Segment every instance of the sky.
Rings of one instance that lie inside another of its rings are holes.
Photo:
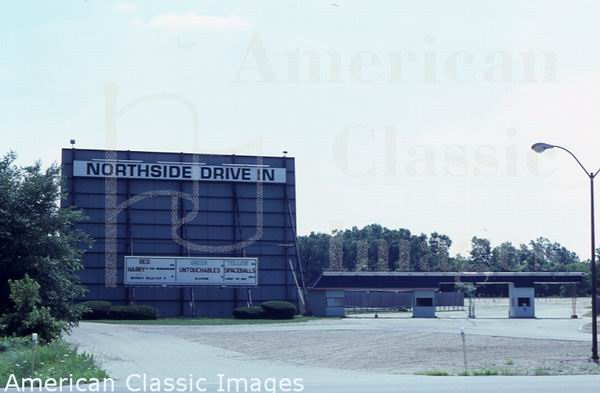
[[[487,237],[496,245],[504,241],[519,243],[543,236],[560,243],[587,259],[589,252],[589,181],[570,155],[555,149],[539,155],[529,149],[534,142],[542,141],[567,147],[592,171],[600,169],[600,4],[595,1],[311,1],[62,1],[7,1],[0,3],[0,119],[1,151],[16,150],[19,164],[59,162],[61,149],[75,138],[77,148],[107,148],[107,97],[115,98],[117,111],[134,100],[146,98],[145,104],[119,112],[116,145],[118,149],[276,155],[286,151],[296,159],[298,234],[377,223],[393,228],[407,228],[416,233],[442,232],[453,238],[452,252],[468,253],[471,236]]]

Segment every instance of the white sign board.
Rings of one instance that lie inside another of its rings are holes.
[[[258,258],[212,257],[167,257],[145,256],[125,256],[124,269],[124,285],[183,286],[258,286]]]
[[[223,285],[223,259],[213,259],[191,258],[189,259],[179,259],[177,265],[177,283],[188,285]]]
[[[125,257],[125,276],[126,284],[139,285],[161,285],[174,284],[176,281],[176,262],[174,258],[135,257]]]
[[[275,168],[237,164],[216,166],[188,163],[149,163],[113,160],[109,161],[97,160],[99,161],[73,161],[73,177],[108,177],[142,179],[167,180],[210,181],[219,182],[241,182],[286,183],[286,168]]]
[[[223,280],[226,285],[257,285],[257,258],[246,258],[244,259],[224,259],[224,273]]]

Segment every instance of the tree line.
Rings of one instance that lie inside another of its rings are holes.
[[[369,271],[464,272],[468,271],[481,272],[521,272],[526,271],[589,272],[589,260],[582,261],[575,252],[569,250],[559,243],[540,237],[527,243],[516,245],[510,242],[504,242],[494,247],[488,239],[475,236],[471,239],[471,248],[468,255],[450,255],[451,239],[446,235],[434,232],[429,235],[423,234],[413,234],[408,228],[390,229],[377,224],[372,224],[361,228],[355,227],[343,230],[335,230],[331,234],[316,232],[298,238],[299,251],[304,268],[307,284],[312,285],[324,270],[351,271]],[[541,295],[570,294],[569,289],[564,286],[541,285],[536,291]],[[503,294],[506,290],[503,285],[489,285],[478,288],[478,292],[488,294]],[[578,295],[588,294],[592,285],[587,275],[583,283],[578,286]]]

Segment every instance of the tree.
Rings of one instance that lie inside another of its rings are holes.
[[[452,242],[448,236],[434,232],[429,236],[429,251],[431,255],[430,262],[432,272],[433,271],[449,271],[449,250],[451,246]]]
[[[308,285],[312,285],[324,270],[331,268],[336,268],[331,266],[330,260],[337,258],[337,255],[328,253],[327,250],[335,248],[335,244],[332,245],[331,239],[332,237],[326,234],[312,232],[307,236],[301,236],[298,238],[298,242],[304,269],[304,275]]]
[[[471,249],[470,254],[471,260],[471,264],[473,271],[481,272],[490,271],[492,255],[490,242],[488,239],[480,238],[473,236],[471,243]]]
[[[410,243],[410,260],[411,270],[416,271],[430,271],[430,258],[430,254],[429,245],[427,241],[427,235],[421,234],[417,236],[415,235],[411,236]]]
[[[522,244],[519,251],[520,259],[523,264],[522,269],[529,271],[564,271],[565,266],[580,262],[578,257],[574,252],[570,251],[558,243],[552,242],[545,238],[541,237],[531,241],[526,245]]]
[[[81,267],[82,244],[89,244],[89,239],[81,232],[74,229],[74,224],[84,219],[82,214],[74,208],[60,208],[61,188],[60,168],[55,164],[44,170],[39,162],[29,167],[18,167],[13,163],[16,157],[14,153],[8,153],[0,162],[0,255],[0,315],[15,311],[15,305],[10,299],[9,280],[21,280],[27,276],[39,284],[40,307],[46,307],[52,317],[65,322],[65,329],[69,329],[80,318],[80,310],[73,305],[73,300],[83,294],[84,290],[75,274]]]
[[[4,314],[0,320],[0,334],[5,335],[25,336],[34,333],[38,333],[42,342],[48,342],[59,337],[62,331],[65,327],[65,323],[56,319],[52,316],[48,307],[41,306],[40,289],[40,285],[27,275],[22,280],[9,280],[10,294],[10,299],[13,304],[13,308],[10,313]]]
[[[504,242],[498,246],[493,249],[492,254],[492,259],[491,263],[493,271],[518,271],[520,267],[519,251],[514,247],[512,243],[508,242]]]

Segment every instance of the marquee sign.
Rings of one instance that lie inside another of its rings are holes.
[[[159,286],[258,286],[258,258],[212,257],[168,257],[146,256],[125,256],[124,265],[124,284],[132,286],[142,285]]]
[[[217,166],[189,163],[150,163],[113,160],[109,161],[99,160],[92,161],[73,161],[73,177],[108,177],[142,179],[169,180],[207,181],[228,182],[256,182],[260,181],[264,183],[286,183],[286,169],[234,164]]]

